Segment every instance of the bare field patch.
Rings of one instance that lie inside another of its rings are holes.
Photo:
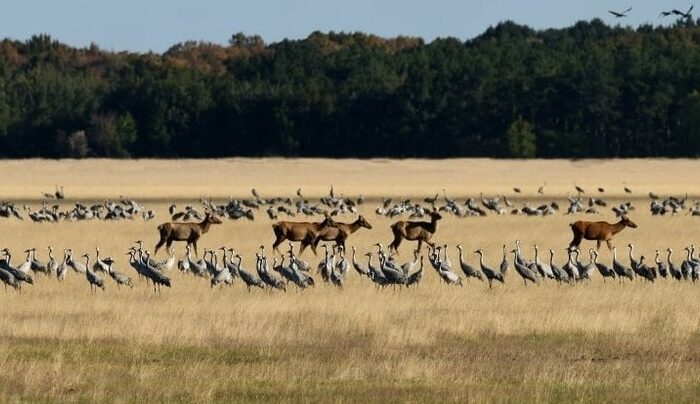
[[[207,281],[173,273],[173,287],[156,297],[142,280],[131,290],[118,288],[107,278],[107,292],[92,295],[86,279],[72,272],[63,284],[40,276],[20,293],[0,291],[0,367],[4,375],[0,390],[3,401],[318,401],[593,401],[621,402],[695,401],[700,391],[700,286],[687,282],[603,282],[597,274],[591,282],[570,286],[550,282],[526,287],[512,268],[505,284],[488,291],[487,284],[469,280],[462,288],[445,286],[428,266],[421,284],[410,290],[379,290],[352,272],[343,291],[322,284],[303,292],[271,293],[257,290],[249,294],[241,284],[211,290]],[[178,161],[54,161],[36,160],[0,162],[6,180],[0,198],[36,202],[42,193],[62,184],[70,201],[112,199],[122,194],[142,201],[156,211],[156,221],[97,222],[38,224],[28,221],[0,220],[0,246],[12,249],[14,262],[22,259],[21,251],[35,245],[44,261],[47,245],[92,253],[98,244],[102,254],[115,256],[117,269],[137,279],[124,254],[133,241],[141,239],[152,249],[157,239],[156,225],[167,218],[167,199],[196,202],[201,197],[247,197],[253,186],[264,196],[292,196],[298,187],[310,198],[325,194],[332,183],[338,194],[374,198],[361,209],[374,228],[357,232],[348,242],[363,253],[378,241],[388,245],[392,220],[373,215],[380,196],[422,197],[446,191],[452,196],[511,194],[513,185],[524,189],[517,202],[535,197],[537,187],[547,182],[544,198],[562,202],[575,183],[591,191],[602,185],[615,203],[621,202],[623,182],[636,192],[630,197],[637,208],[632,217],[640,228],[623,230],[613,242],[620,248],[631,242],[652,263],[655,249],[671,247],[680,252],[689,243],[700,244],[700,217],[651,217],[646,193],[700,195],[696,178],[700,165],[696,160],[543,161],[448,160],[444,161],[230,159]],[[458,273],[456,243],[465,246],[465,259],[476,265],[475,248],[485,249],[487,262],[496,267],[501,259],[501,244],[522,240],[525,254],[532,258],[532,243],[556,250],[557,263],[562,264],[571,234],[567,224],[578,218],[559,214],[550,217],[494,216],[459,219],[447,215],[440,223],[435,242],[450,245],[450,257]],[[271,221],[261,209],[253,221],[225,221],[200,239],[200,247],[232,246],[244,256],[244,266],[254,270],[253,255],[259,244],[272,245]],[[409,261],[412,243],[402,244],[399,262]],[[610,253],[603,248],[600,260],[610,264]],[[308,252],[303,256],[315,265],[319,259]],[[613,221],[612,213],[593,217]],[[679,264],[683,257],[678,251],[673,258]]]

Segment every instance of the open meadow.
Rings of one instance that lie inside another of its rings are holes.
[[[700,284],[659,279],[655,282],[606,280],[596,272],[592,280],[564,286],[550,280],[526,287],[512,266],[504,285],[468,280],[463,287],[445,286],[427,261],[422,282],[412,289],[378,289],[351,270],[343,290],[318,282],[315,287],[298,293],[291,285],[286,292],[248,291],[242,283],[211,289],[207,280],[172,271],[172,286],[156,296],[129,265],[126,250],[139,238],[152,250],[158,238],[156,226],[168,220],[168,204],[198,203],[201,197],[224,203],[229,197],[248,198],[253,187],[264,197],[294,197],[298,187],[309,200],[326,195],[332,183],[337,194],[366,197],[361,210],[374,229],[361,229],[347,241],[360,252],[375,251],[374,243],[391,243],[390,219],[373,213],[383,197],[422,199],[444,191],[462,203],[468,197],[507,195],[517,205],[555,200],[565,209],[550,217],[496,216],[465,218],[444,215],[433,241],[449,245],[454,271],[462,276],[455,244],[463,244],[467,262],[479,264],[473,251],[481,247],[490,266],[499,267],[502,244],[521,240],[524,254],[531,259],[535,242],[546,260],[549,247],[556,251],[556,262],[563,266],[571,232],[568,224],[578,219],[617,221],[608,207],[630,199],[636,208],[630,216],[639,227],[622,231],[613,239],[625,264],[630,241],[652,266],[656,249],[674,248],[676,265],[684,259],[683,246],[700,243],[700,216],[651,216],[648,192],[700,199],[700,160],[636,160],[528,161],[475,159],[428,161],[421,160],[225,159],[219,160],[40,160],[0,161],[3,178],[0,199],[40,208],[42,192],[53,192],[57,184],[65,186],[66,204],[130,197],[156,212],[155,220],[34,223],[30,220],[0,219],[0,247],[12,250],[14,263],[23,259],[21,251],[36,246],[40,259],[46,260],[46,246],[94,254],[95,247],[116,259],[115,267],[135,279],[134,289],[119,288],[108,278],[105,291],[92,294],[85,277],[70,271],[64,283],[39,275],[20,292],[0,290],[0,401],[129,401],[149,402],[254,401],[352,401],[643,402],[696,401],[700,394]],[[243,265],[253,270],[256,247],[273,243],[272,222],[261,208],[253,220],[225,220],[202,237],[199,248],[234,247],[243,257]],[[566,197],[576,184],[612,203],[598,215],[565,215]],[[413,242],[403,242],[397,261],[409,261]],[[321,258],[308,251],[302,256],[315,267]],[[612,255],[603,246],[600,261],[610,264]],[[178,259],[184,252],[183,243],[176,243]],[[336,221],[352,221],[355,215],[336,217]],[[543,196],[535,191],[546,182]],[[584,241],[585,250],[596,244]],[[624,184],[634,192],[625,195]]]

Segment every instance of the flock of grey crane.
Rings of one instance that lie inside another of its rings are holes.
[[[163,286],[170,288],[176,273],[197,277],[208,283],[211,288],[243,284],[249,292],[254,288],[286,291],[291,287],[301,290],[316,286],[318,277],[325,284],[343,288],[352,269],[359,277],[379,288],[410,288],[419,284],[424,276],[425,257],[416,249],[411,259],[401,263],[393,253],[385,250],[380,242],[375,245],[377,250],[365,253],[366,261],[358,258],[355,246],[349,258],[342,247],[323,243],[324,254],[315,268],[295,254],[293,245],[289,242],[289,250],[269,261],[264,245],[255,253],[254,270],[244,266],[242,256],[231,248],[222,247],[217,250],[205,250],[202,259],[194,257],[188,245],[184,256],[178,259],[172,247],[164,261],[154,260],[141,241],[137,241],[126,253],[131,270],[118,271],[115,258],[100,256],[100,249],[95,247],[94,258],[89,254],[76,255],[71,249],[64,249],[62,259],[58,260],[52,247],[48,247],[48,261],[39,260],[35,247],[25,251],[24,260],[13,266],[12,253],[6,248],[1,251],[3,256],[0,260],[0,278],[5,286],[20,291],[24,284],[33,285],[40,273],[47,279],[55,277],[61,283],[69,275],[84,277],[92,292],[105,291],[109,282],[118,288],[124,287],[133,288],[135,279],[143,281],[158,294]],[[541,257],[538,245],[533,245],[533,257],[528,260],[518,239],[511,250],[503,244],[501,261],[493,266],[484,261],[484,250],[478,249],[473,252],[476,263],[469,263],[462,245],[455,246],[459,253],[457,264],[453,264],[448,251],[449,245],[429,246],[427,260],[441,281],[448,285],[463,286],[466,280],[486,281],[490,290],[496,282],[505,285],[511,266],[525,285],[547,282],[575,284],[591,280],[597,272],[604,280],[609,279],[651,282],[665,278],[678,281],[697,281],[700,277],[700,260],[695,256],[695,245],[685,246],[686,256],[679,265],[674,262],[672,249],[656,250],[653,264],[642,256],[636,258],[634,244],[628,244],[628,264],[618,257],[617,247],[613,247],[613,257],[610,265],[598,261],[598,251],[589,248],[587,260],[580,261],[581,251],[574,247],[565,249],[566,261],[555,263],[555,250],[549,249],[549,257]]]
[[[204,211],[216,212],[219,216],[235,220],[240,219],[255,220],[255,211],[264,209],[270,219],[277,220],[282,214],[289,217],[322,215],[333,216],[358,213],[358,207],[366,201],[364,197],[351,198],[335,194],[332,185],[328,194],[313,202],[303,196],[301,189],[297,190],[295,197],[280,197],[264,198],[253,188],[251,192],[253,198],[231,198],[224,203],[216,204],[208,199],[199,199],[200,209],[190,202],[180,209],[174,202],[167,210],[173,221],[203,220]],[[522,202],[519,207],[505,195],[490,197],[480,194],[479,198],[468,197],[462,202],[448,196],[446,191],[442,189],[442,197],[438,194],[424,198],[419,202],[406,198],[382,198],[380,206],[375,209],[376,215],[394,218],[404,216],[411,218],[426,218],[432,210],[447,213],[457,217],[478,217],[490,214],[501,215],[547,216],[556,214],[561,210],[558,201],[539,203]],[[0,218],[13,218],[24,219],[23,210],[34,223],[54,223],[62,221],[105,220],[133,219],[139,217],[147,221],[156,217],[154,211],[132,199],[122,197],[113,201],[108,200],[90,205],[75,202],[70,209],[62,210],[58,202],[51,204],[43,200],[41,209],[35,210],[26,204],[19,208],[11,201],[0,201]],[[694,216],[700,216],[700,200],[689,202],[687,196],[661,198],[653,192],[648,192],[650,214],[661,216],[685,213]],[[575,186],[567,197],[568,207],[563,214],[600,214],[610,205],[603,197],[605,190],[599,187],[596,194],[585,197],[586,191],[579,186]],[[636,209],[629,200],[609,208],[618,218]],[[61,200],[65,199],[62,186],[56,193],[54,199]],[[538,188],[538,195],[543,196],[546,183]],[[625,194],[632,194],[632,190],[624,185]],[[522,191],[516,186],[513,190],[517,196]],[[46,198],[52,194],[45,193]]]

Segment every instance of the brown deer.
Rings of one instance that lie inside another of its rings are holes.
[[[198,223],[193,223],[171,222],[161,224],[157,228],[161,237],[155,248],[154,257],[160,248],[165,243],[168,250],[173,241],[186,241],[189,246],[190,244],[194,247],[195,255],[198,255],[197,250],[197,242],[200,237],[207,232],[212,224],[222,224],[221,220],[217,215],[207,212],[202,222]]]
[[[573,239],[570,244],[570,247],[578,247],[583,239],[597,241],[597,249],[599,249],[604,240],[611,251],[612,247],[611,241],[614,235],[620,232],[626,227],[637,228],[637,225],[625,216],[622,216],[619,222],[612,224],[601,221],[594,222],[588,221],[578,221],[570,224],[573,234]]]
[[[337,246],[339,246],[345,249],[345,242],[349,236],[361,228],[372,229],[372,227],[361,214],[353,223],[346,223],[334,222],[330,225],[320,230],[316,238],[313,243],[315,249],[321,241],[335,241]],[[304,242],[302,240],[302,248]]]
[[[272,246],[273,250],[279,252],[278,247],[285,240],[302,242],[299,254],[302,254],[307,246],[311,246],[313,252],[316,254],[316,246],[314,243],[319,233],[324,229],[335,223],[330,217],[326,217],[322,222],[298,222],[280,221],[272,225],[276,239]]]
[[[398,251],[398,247],[403,239],[413,241],[417,240],[418,242],[417,250],[420,252],[423,241],[431,246],[435,245],[430,241],[437,228],[437,221],[443,217],[436,211],[430,213],[431,221],[427,222],[399,221],[391,225],[391,229],[395,238],[389,246],[390,250]]]

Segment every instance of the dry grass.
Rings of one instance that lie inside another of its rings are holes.
[[[552,284],[525,288],[515,273],[491,291],[482,283],[470,282],[462,289],[441,285],[431,268],[426,268],[425,280],[415,290],[379,291],[352,273],[344,291],[322,285],[303,293],[246,292],[242,285],[212,291],[204,281],[174,274],[173,288],[156,297],[142,282],[132,290],[119,290],[109,281],[106,293],[92,296],[86,281],[73,273],[63,285],[42,277],[19,293],[0,293],[0,366],[3,376],[0,391],[3,401],[325,401],[695,401],[700,393],[700,317],[697,285],[668,282],[618,284],[599,280],[571,287]],[[427,195],[445,188],[454,195],[509,192],[512,186],[521,186],[530,194],[546,179],[549,193],[563,194],[576,182],[586,188],[601,185],[619,193],[623,180],[637,191],[637,230],[625,230],[614,243],[619,246],[633,241],[650,260],[656,248],[699,244],[698,219],[685,216],[653,218],[647,212],[646,192],[697,194],[684,173],[699,172],[697,161],[531,162],[475,160],[445,161],[359,161],[237,160],[211,161],[60,161],[0,161],[0,168],[7,178],[2,197],[35,199],[41,190],[53,190],[54,183],[65,184],[67,195],[85,200],[125,194],[145,201],[158,212],[158,223],[165,215],[165,198],[195,200],[200,196],[246,195],[253,185],[264,195],[292,195],[298,185],[309,194],[321,195],[330,183],[346,195]],[[134,239],[156,242],[155,223],[64,223],[52,225],[3,220],[0,244],[16,251],[32,246],[71,247],[80,253],[92,250],[97,242],[103,252],[117,257],[121,271],[133,273],[122,254]],[[534,243],[558,249],[559,262],[570,237],[567,225],[573,218],[559,215],[545,218],[493,217],[470,219],[446,218],[441,224],[436,242],[464,245],[470,261],[475,262],[474,248],[484,248],[492,266],[500,261],[500,244],[520,238],[528,249]],[[203,237],[202,247],[233,246],[244,254],[246,266],[252,268],[251,253],[261,243],[271,245],[270,221],[261,211],[256,221],[225,222]],[[360,231],[350,242],[364,252],[376,241],[390,242],[389,220],[373,216],[371,203],[364,211],[375,229]],[[402,246],[401,261],[409,259],[410,246]],[[85,173],[71,179],[70,172]]]

